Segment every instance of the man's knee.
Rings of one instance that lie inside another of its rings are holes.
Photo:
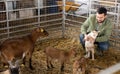
[[[80,39],[84,39],[84,34],[80,34]]]
[[[108,46],[101,46],[100,49],[103,50],[107,50],[108,48]]]
[[[80,34],[80,42],[82,45],[84,49],[85,47],[85,43],[84,38],[84,34]]]
[[[107,43],[103,45],[101,45],[100,44],[99,49],[104,50],[108,50],[109,46],[109,44]]]

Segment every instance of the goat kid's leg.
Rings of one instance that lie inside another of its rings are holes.
[[[29,53],[29,67],[31,70],[35,70],[34,69],[32,65],[32,56],[34,49],[35,48],[31,49],[28,53]]]
[[[29,66],[32,71],[34,69],[32,65],[32,58],[30,58],[29,61]]]
[[[85,55],[85,56],[83,57],[88,58],[87,54],[88,52],[86,47],[85,50],[86,48]]]
[[[94,60],[95,59],[94,54],[94,49],[91,50],[92,56],[92,60]]]
[[[35,70],[34,69],[32,65],[32,52],[33,51],[29,52],[29,67],[31,70]]]
[[[50,64],[51,68],[55,68],[54,67],[51,62],[50,60]]]
[[[23,58],[22,56],[23,61],[23,65],[25,65],[26,59],[25,53],[23,53]]]
[[[88,55],[87,53],[88,59],[90,56],[90,51],[88,51]]]
[[[64,71],[64,63],[61,63],[61,71]]]
[[[49,63],[49,59],[48,56],[46,61],[47,63],[47,69],[50,69]]]
[[[90,53],[88,48],[86,46],[86,53],[85,58],[89,58],[90,57]]]
[[[88,53],[87,51],[84,57],[87,58],[88,58]]]
[[[49,70],[53,68],[54,68],[51,62],[52,61],[50,57],[47,57],[47,69]]]

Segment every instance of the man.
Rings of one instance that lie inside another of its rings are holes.
[[[101,7],[97,9],[97,13],[95,14],[90,15],[90,17],[85,21],[81,27],[80,41],[84,49],[85,47],[84,35],[85,37],[86,35],[86,34],[94,30],[100,31],[95,41],[95,45],[96,43],[98,48],[99,54],[99,55],[103,55],[102,54],[103,51],[108,49],[109,45],[109,38],[111,34],[112,30],[112,25],[111,21],[107,18],[107,9],[103,7]]]

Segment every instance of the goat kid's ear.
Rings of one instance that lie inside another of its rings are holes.
[[[39,28],[41,29],[41,33],[42,32],[45,30],[43,28]]]
[[[100,33],[100,31],[97,32]]]
[[[42,28],[37,28],[37,32],[44,32],[44,29]]]

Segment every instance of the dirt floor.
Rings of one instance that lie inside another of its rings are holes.
[[[21,68],[20,70],[21,74],[72,74],[72,65],[74,60],[78,58],[79,58],[84,55],[84,51],[80,44],[79,44],[75,42],[73,42],[71,38],[55,38],[53,39],[42,40],[42,41],[36,43],[35,50],[33,54],[32,61],[33,61],[32,64],[35,69],[34,70],[30,70],[28,67],[28,65],[24,66],[23,68],[23,66],[19,67]],[[55,68],[52,70],[48,71],[46,65],[46,56],[43,51],[44,51],[44,49],[48,46],[52,46],[56,48],[58,48],[64,50],[68,50],[74,47],[76,48],[77,53],[78,53],[76,58],[72,58],[69,63],[67,63],[65,67],[65,71],[64,72],[60,72],[60,63],[58,61],[54,61],[53,63]],[[88,67],[86,71],[86,74],[96,74],[100,71],[109,67],[119,62],[120,60],[120,50],[118,50],[110,48],[107,52],[106,51],[103,57],[102,55],[102,57],[95,54],[95,59],[93,62],[90,58],[88,61]],[[119,72],[115,73],[116,74],[120,74],[120,70]]]

